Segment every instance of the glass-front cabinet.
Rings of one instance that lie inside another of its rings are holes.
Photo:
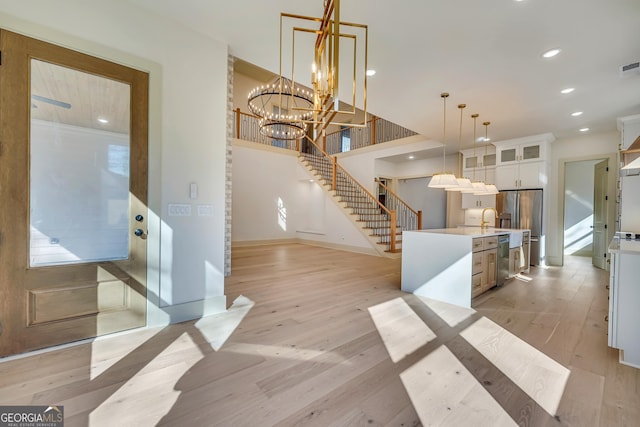
[[[555,137],[551,134],[543,134],[493,143],[496,148],[495,183],[499,190],[535,188],[544,188],[548,180],[547,175],[548,153],[548,144],[554,141]]]
[[[511,164],[517,162],[539,161],[545,158],[545,150],[546,146],[544,143],[536,142],[535,143],[521,144],[499,147],[497,149],[497,165]]]
[[[462,158],[463,176],[472,180],[479,180],[491,184],[495,183],[494,179],[495,175],[496,157],[495,147],[492,145],[477,147],[474,149],[461,150]]]

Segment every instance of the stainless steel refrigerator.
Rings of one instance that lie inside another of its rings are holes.
[[[530,244],[530,265],[536,266],[540,264],[540,239],[542,232],[542,219],[543,189],[536,189],[534,190],[506,190],[500,191],[496,198],[496,208],[498,215],[495,225],[503,228],[524,229],[531,229]]]

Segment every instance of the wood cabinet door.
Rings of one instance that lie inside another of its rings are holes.
[[[497,249],[492,250],[488,250],[483,252],[485,260],[484,264],[485,266],[486,281],[485,286],[485,290],[489,289],[496,285],[497,281]]]
[[[146,321],[146,284],[148,75],[144,72],[0,29],[2,61],[0,68],[0,140],[2,147],[0,158],[0,295],[0,357],[144,325]]]

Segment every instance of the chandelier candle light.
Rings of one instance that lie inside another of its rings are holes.
[[[435,174],[432,177],[428,185],[429,188],[441,188],[445,189],[459,186],[457,179],[453,174],[445,172],[446,168],[446,99],[450,94],[445,92],[440,95],[443,100],[443,139],[442,143],[443,147],[443,168],[441,173]]]
[[[252,113],[260,118],[259,123],[260,131],[265,135],[271,138],[285,140],[293,140],[301,138],[305,135],[305,122],[313,119],[313,111],[310,110],[314,103],[314,94],[304,87],[296,86],[294,82],[285,77],[279,76],[271,85],[264,85],[254,88],[248,95],[248,106]]]
[[[285,13],[280,13],[280,64],[279,77],[271,84],[256,87],[249,93],[248,106],[252,113],[258,117],[261,133],[271,138],[286,140],[303,138],[308,135],[308,127],[312,126],[314,143],[325,136],[328,126],[355,127],[365,128],[367,124],[367,87],[368,29],[367,25],[341,21],[340,15],[340,0],[323,0],[324,10],[322,17],[314,17]],[[300,64],[305,71],[311,66],[311,89],[300,84],[295,77],[295,69],[300,69]],[[340,97],[340,81],[345,82],[344,88],[352,87],[350,105]],[[289,62],[291,67],[290,77],[284,77],[283,70]],[[355,116],[362,112],[362,123],[358,123]],[[359,112],[356,108],[356,104],[362,104]]]

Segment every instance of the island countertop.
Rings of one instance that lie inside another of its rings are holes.
[[[610,242],[608,249],[610,253],[620,253],[635,254],[640,255],[640,241],[632,239],[626,239],[617,235]]]
[[[476,237],[484,237],[504,234],[523,233],[527,229],[512,229],[488,227],[484,228],[477,226],[460,226],[453,228],[429,229],[406,231],[404,233],[420,233],[443,234]]]

